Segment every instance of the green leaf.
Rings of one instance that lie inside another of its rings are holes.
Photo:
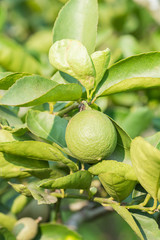
[[[159,151],[160,149],[160,142],[159,142],[156,147]]]
[[[38,201],[38,204],[52,204],[56,202],[57,202],[57,198],[53,196],[48,192],[46,192],[41,188],[38,187],[36,183],[37,182],[32,182],[27,185],[22,184],[18,184],[10,183],[10,184],[15,190],[16,191],[20,193],[25,196],[29,197],[33,197],[34,199]]]
[[[90,54],[94,51],[96,42],[97,27],[98,21],[98,7],[97,0],[70,0],[61,10],[55,22],[53,30],[53,42],[64,39],[72,39],[79,40],[87,49],[89,54]]]
[[[137,224],[140,229],[143,236],[145,240],[159,240],[160,238],[160,231],[158,225],[155,220],[152,216],[146,213],[139,212],[137,213],[132,213],[132,215],[134,218]]]
[[[61,146],[66,147],[65,136],[65,132],[68,121],[65,119],[58,116],[53,115],[46,112],[35,111],[33,110],[29,110],[26,119],[27,125],[30,131],[37,136],[43,138],[52,142],[55,142]]]
[[[5,178],[9,178],[18,177],[22,178],[23,177],[29,177],[30,175],[29,173],[21,171],[21,169],[25,168],[30,169],[44,168],[48,168],[48,162],[44,161],[40,161],[33,159],[29,159],[25,157],[22,157],[14,155],[8,154],[1,152],[0,153],[0,177]]]
[[[89,189],[90,185],[91,185],[92,175],[86,170],[82,171],[79,171],[63,177],[55,179],[45,179],[41,181],[40,181],[38,185],[41,187],[51,189],[49,188],[54,189]]]
[[[137,235],[141,240],[147,240],[145,239],[144,239],[140,230],[135,220],[132,215],[125,207],[114,204],[110,204],[111,207],[126,221],[132,229]]]
[[[16,240],[15,236],[8,230],[7,229],[2,227],[1,229],[0,227],[0,239],[5,240]]]
[[[157,147],[158,143],[159,145],[160,139],[160,132],[158,132],[153,135],[145,138],[145,140],[155,147]]]
[[[11,178],[18,177],[22,178],[24,177],[28,177],[31,175],[25,172],[22,172],[21,170],[23,167],[23,163],[21,164],[19,163],[17,167],[13,162],[12,164],[13,159],[15,161],[18,159],[14,157],[9,155],[3,154],[1,151],[0,153],[0,169],[1,167],[0,174],[0,178]],[[11,161],[11,162],[9,161],[10,159]]]
[[[110,173],[110,172],[119,174],[120,175],[121,175],[127,180],[137,181],[137,178],[134,171],[133,167],[127,164],[122,162],[118,162],[114,160],[104,160],[92,166],[88,169],[88,171],[95,175],[98,175],[102,173]]]
[[[82,240],[82,237],[77,233],[71,230],[65,226],[63,225],[50,223],[46,223],[44,224],[40,224],[40,229],[38,234],[35,238],[35,240],[53,240]]]
[[[2,79],[11,74],[13,73],[11,72],[0,72],[0,79]]]
[[[111,160],[109,161],[105,160],[89,168],[88,171],[95,175],[99,175],[98,176],[107,193],[116,200],[120,202],[130,195],[129,194],[133,191],[133,190],[137,182],[137,178],[134,172],[134,170],[130,165],[123,163]]]
[[[24,135],[27,131],[28,130],[26,124],[22,124],[14,127],[6,126],[5,124],[5,126],[1,124],[0,124],[2,128],[3,129],[8,131],[18,137],[19,136],[20,137]],[[30,139],[29,135],[28,136]],[[27,134],[26,135],[27,137]]]
[[[7,72],[3,72],[5,73],[1,73],[0,76],[0,89],[6,90],[10,87],[19,79],[25,76],[31,75],[27,73],[17,73]]]
[[[9,183],[13,188],[15,191],[19,193],[28,197],[31,197],[32,196],[30,191],[27,187],[27,185],[21,184],[17,184],[9,182]]]
[[[61,74],[62,73],[58,71],[51,77],[51,81],[52,80],[57,83],[60,84],[67,84],[68,83],[63,77]],[[74,78],[73,77],[73,79],[74,79]]]
[[[25,135],[20,136],[16,134],[13,134],[16,132],[10,130],[12,129],[9,129],[9,131],[4,129],[0,129],[0,142],[6,142],[19,141],[17,140],[22,141],[27,140],[31,140],[31,139],[27,134]]]
[[[0,101],[0,103],[4,105],[21,106],[28,106],[39,105],[43,103],[49,102],[60,101],[78,100],[81,96],[82,92],[82,88],[77,84],[57,84],[57,83],[53,81],[37,75],[33,75],[35,76],[27,76],[20,79],[10,88],[2,98]]]
[[[16,141],[17,139],[15,136],[8,131],[3,129],[0,129],[0,142],[7,142]]]
[[[75,40],[67,39],[66,39],[55,42],[50,49],[49,54],[49,60],[52,65],[60,71],[64,72],[79,80],[84,87],[89,90],[93,88],[94,86],[95,79],[95,75],[96,75],[94,66],[90,57],[88,54],[87,50],[79,41]]]
[[[52,172],[52,169],[50,168],[46,168],[42,169],[23,169],[20,171],[25,172],[31,174],[31,176],[33,176],[40,179],[49,178]]]
[[[92,60],[96,71],[96,85],[95,83],[96,87],[100,81],[101,81],[104,74],[107,69],[108,65],[109,65],[110,57],[110,51],[107,47],[107,49],[102,51],[97,51],[92,54],[91,57]]]
[[[141,137],[137,137],[132,141],[131,146],[131,158],[134,169],[137,176],[138,180],[143,187],[153,198],[157,199],[158,195],[159,182],[160,174],[160,151],[147,142],[142,138]]]
[[[20,45],[13,40],[3,35],[0,35],[0,65],[4,68],[9,71],[18,72],[24,72],[33,73],[42,74],[42,67],[39,62],[26,52],[21,45]]]
[[[29,184],[28,185],[28,189],[33,197],[34,199],[38,201],[38,204],[52,204],[57,202],[57,198],[51,195],[50,193],[46,192],[42,189],[37,186],[35,182],[34,184],[33,182]]]
[[[150,124],[153,116],[151,110],[147,107],[141,107],[136,109],[132,112],[126,117],[121,125],[124,130],[128,133],[131,138],[133,138],[140,135],[143,131],[147,129],[147,126],[148,128]],[[145,122],[144,120],[145,118]]]
[[[102,81],[99,87],[97,88],[96,97],[106,95],[108,95],[120,92],[134,90],[143,89],[147,89],[147,88],[160,86],[160,52],[152,52],[148,53],[142,54],[139,55],[130,57],[120,61],[111,66],[106,72]]]
[[[17,115],[12,111],[6,107],[4,106],[0,106],[0,118],[7,120],[8,124],[12,127],[16,127],[24,125],[23,124],[23,123],[19,117],[17,117]]]
[[[122,161],[131,165],[130,154],[130,149],[131,139],[125,131],[111,118],[110,119],[114,125],[117,131],[117,145],[114,151],[109,158],[109,159],[114,160],[118,160],[116,161],[122,162]]]
[[[0,151],[16,156],[22,157],[28,159],[34,159],[38,161],[40,160],[49,161],[55,161],[60,162],[65,164],[74,171],[78,170],[78,168],[76,164],[66,157],[63,154],[57,147],[43,142],[33,141],[12,141],[14,142],[0,143]],[[30,160],[31,162],[33,161],[31,160]]]
[[[15,217],[14,217],[11,215],[6,215],[2,213],[0,213],[0,226],[1,226],[8,229],[10,232],[12,230],[14,225],[16,221]]]
[[[64,165],[60,163],[55,162],[52,167],[51,165],[50,168],[46,168],[40,169],[41,168],[33,169],[24,169],[21,171],[26,172],[27,172],[31,174],[31,175],[36,177],[40,179],[49,178],[55,179],[61,177],[65,176],[65,175],[69,174],[69,168]]]

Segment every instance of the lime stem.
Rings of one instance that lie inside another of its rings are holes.
[[[92,104],[96,101],[97,97],[94,97],[92,101],[91,100],[91,104]]]
[[[88,200],[88,196],[77,194],[72,194],[64,193],[64,196],[62,193],[52,192],[51,195],[56,197],[59,198],[68,198],[83,199]]]
[[[49,105],[49,113],[52,114],[53,114],[54,104],[55,103],[50,102]]]
[[[97,202],[103,204],[114,204],[119,205],[121,204],[115,201],[111,198],[102,198],[96,197],[92,199],[94,200],[92,201]]]
[[[77,108],[78,108],[79,104],[79,103],[76,102],[74,103],[70,106],[69,106],[66,108],[60,111],[55,113],[54,115],[62,117],[69,112]]]
[[[88,89],[86,89],[87,95],[87,100],[90,101],[90,93]]]
[[[91,199],[91,196],[82,194],[72,194],[64,193],[64,195],[61,193],[54,192],[50,194],[60,199],[61,198],[68,198],[79,199],[90,200],[88,201],[92,200],[93,202],[97,202],[105,206],[111,206],[112,204],[116,204],[117,206],[121,206],[121,204],[118,202],[113,200],[113,198],[108,198],[94,197]],[[126,209],[135,209],[140,210],[146,212],[150,214],[154,214],[156,210],[157,211],[158,211],[160,207],[157,210],[157,199],[154,199],[154,203],[152,207],[145,207],[139,204],[140,205],[133,205],[125,206],[123,205]],[[147,199],[149,198],[148,196]]]
[[[142,205],[141,204],[137,205],[125,206],[127,209],[135,209],[147,212],[150,214],[152,214],[156,211],[157,205],[157,199],[154,199],[154,203],[152,207],[145,207]],[[147,199],[148,201],[148,196]]]
[[[37,224],[39,223],[44,219],[40,216],[35,220]]]
[[[151,198],[150,194],[147,194],[146,197],[143,202],[139,204],[139,205],[143,207],[147,205],[148,202]]]

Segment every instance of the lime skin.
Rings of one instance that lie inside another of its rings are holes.
[[[13,233],[16,237],[17,240],[32,240],[36,235],[38,231],[38,224],[34,219],[26,217],[27,218],[22,218],[17,221],[13,229]]]
[[[66,131],[65,137],[67,146],[70,151],[73,155],[76,158],[82,162],[91,163],[96,163],[101,160],[106,158],[113,153],[117,143],[117,133],[115,128],[111,120],[103,113],[96,110],[91,109],[87,109],[78,113],[71,118],[67,126]]]

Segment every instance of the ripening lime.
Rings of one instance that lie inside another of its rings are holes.
[[[69,122],[66,129],[66,135],[65,135],[67,146],[68,148],[75,157],[76,158],[83,162],[94,163],[106,158],[113,152],[116,146],[117,142],[117,135],[116,130],[110,119],[103,113],[92,109],[82,111],[75,115]]]
[[[32,240],[36,235],[38,231],[38,224],[34,219],[30,218],[29,218],[25,217],[27,218],[22,218],[17,221],[13,229],[13,233],[16,237],[17,240]]]

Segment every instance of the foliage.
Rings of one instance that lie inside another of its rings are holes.
[[[94,0],[44,1],[26,1],[22,2],[5,0],[1,5],[0,14],[0,48],[0,87],[1,91],[0,110],[0,191],[2,210],[0,214],[0,238],[15,240],[13,229],[19,215],[34,198],[40,206],[44,205],[50,208],[49,215],[45,223],[39,223],[39,230],[34,240],[57,239],[82,239],[76,225],[73,232],[70,228],[69,221],[72,217],[71,210],[64,226],[62,221],[61,210],[62,202],[72,204],[71,200],[81,199],[80,210],[92,203],[95,209],[102,212],[113,211],[123,218],[141,240],[158,240],[160,236],[158,225],[160,193],[159,189],[160,155],[160,115],[159,100],[160,78],[160,50],[156,39],[160,36],[157,27],[146,45],[146,34],[151,25],[159,26],[150,16],[133,2],[128,0],[114,1]],[[66,128],[70,119],[80,111],[85,111],[88,106],[95,111],[104,112],[116,130],[117,136],[116,147],[111,154],[95,164],[80,162],[67,147],[65,138]],[[10,9],[14,4],[18,6],[16,16],[11,10],[11,18],[7,20],[7,8]],[[24,30],[19,24],[20,20],[24,21],[22,16],[25,11],[31,17],[25,21]],[[10,22],[15,25],[20,34],[14,35]],[[53,21],[55,21],[53,31],[51,29]],[[35,20],[40,18],[41,14],[41,23]],[[78,214],[79,223],[82,219]],[[42,24],[45,29],[39,29]]]

